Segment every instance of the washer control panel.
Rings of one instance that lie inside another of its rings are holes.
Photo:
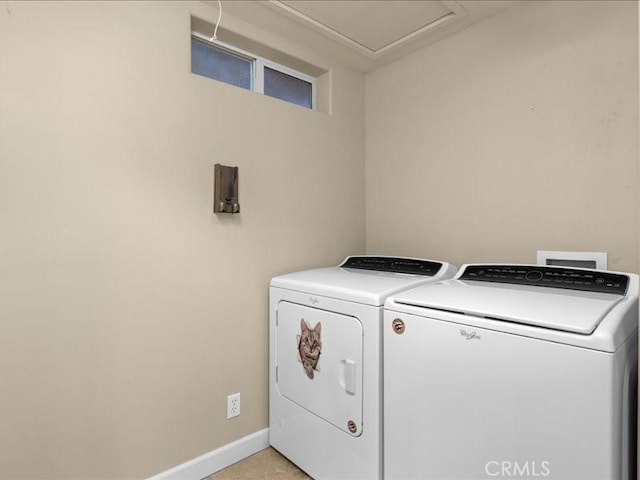
[[[506,265],[471,265],[466,267],[458,279],[513,284],[528,285],[617,294],[625,295],[629,279],[625,275],[593,270],[574,269],[561,267]]]
[[[348,257],[340,267],[345,268],[351,268],[387,272],[409,274],[414,274],[428,276],[434,276],[442,267],[442,263],[425,260],[396,257],[358,256]]]

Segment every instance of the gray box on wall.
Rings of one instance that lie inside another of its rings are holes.
[[[214,206],[213,204],[214,213],[239,213],[240,211],[238,188],[238,167],[232,167],[219,164],[215,164],[214,169]]]

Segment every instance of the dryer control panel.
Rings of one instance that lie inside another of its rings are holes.
[[[347,258],[340,267],[345,268],[350,268],[408,274],[414,274],[428,276],[433,276],[437,274],[442,267],[442,263],[434,262],[425,260],[397,257],[361,256],[353,256]]]
[[[468,280],[549,287],[575,290],[617,294],[622,295],[626,294],[629,278],[624,275],[593,270],[587,270],[558,267],[512,265],[468,265],[458,278],[460,280]]]

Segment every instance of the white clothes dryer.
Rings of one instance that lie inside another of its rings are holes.
[[[464,265],[454,279],[400,293],[386,300],[384,319],[384,466],[386,479],[456,480],[514,477],[572,480],[635,480],[638,298],[638,275],[575,268],[516,265]]]
[[[452,277],[457,269],[447,263],[420,259],[372,256],[356,256],[347,258],[340,266],[303,271],[272,278],[270,290],[270,444],[315,479],[380,479],[382,475],[382,322],[384,301],[390,295],[415,286]]]

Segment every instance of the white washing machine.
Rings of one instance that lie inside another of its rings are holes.
[[[452,277],[457,269],[446,263],[420,259],[368,256],[347,257],[341,266],[309,270],[272,278],[270,290],[270,444],[315,479],[378,479],[382,477],[382,326],[384,300],[390,295],[415,286]]]
[[[400,293],[386,301],[384,320],[384,451],[385,479],[443,479],[532,478],[587,480],[635,479],[638,297],[638,275],[572,268],[513,265],[464,265],[454,279]]]

